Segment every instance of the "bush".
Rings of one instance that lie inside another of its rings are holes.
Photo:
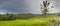
[[[15,20],[17,18],[15,16],[11,14],[8,18],[8,20]]]

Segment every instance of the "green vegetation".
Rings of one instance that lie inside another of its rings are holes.
[[[38,18],[31,18],[33,19],[23,20],[19,20],[7,21],[0,21],[0,26],[52,26],[52,21],[51,23],[50,18],[40,18],[42,19]]]
[[[33,14],[8,14],[10,15],[2,14],[4,15],[0,14],[0,26],[53,26],[57,24],[57,17],[56,19],[57,14],[51,14],[45,15]]]
[[[54,14],[41,15],[39,14],[10,14],[6,13],[8,14],[2,14],[4,15],[0,14],[0,26],[56,26],[57,24],[57,16],[60,16],[60,15]]]

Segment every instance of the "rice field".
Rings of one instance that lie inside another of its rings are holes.
[[[8,20],[4,21],[0,21],[0,26],[53,26],[57,24],[57,20],[56,16],[51,16],[53,15],[49,16],[49,18],[47,15],[47,18],[45,18],[42,16],[35,16],[35,19],[34,17],[29,19],[20,19],[12,20],[6,21]],[[55,20],[54,21],[54,22],[51,21]],[[40,17],[42,18],[39,18]]]
[[[52,18],[40,18],[42,19],[36,18],[31,18],[33,19],[23,20],[18,20],[6,21],[0,21],[0,26],[52,26],[52,23],[50,19]],[[55,21],[55,23],[56,23],[56,22]]]

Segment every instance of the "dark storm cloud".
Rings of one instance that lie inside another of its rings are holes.
[[[3,12],[8,13],[6,12],[18,13],[40,13],[37,11],[41,11],[38,9],[40,9],[39,5],[40,7],[40,1],[38,0],[0,0],[0,11],[1,9],[0,14],[1,12],[5,13]],[[39,3],[38,4],[38,2],[39,2]],[[3,10],[4,10],[5,11],[3,11]]]
[[[15,12],[20,13],[18,12],[23,13],[28,12],[26,10],[27,6],[24,0],[0,0],[0,9],[5,10],[8,12]],[[29,7],[29,6],[28,5],[28,7]]]
[[[0,0],[0,13],[5,13],[9,12],[14,13],[35,13],[40,14],[41,13],[40,10],[40,6],[41,8],[40,4],[41,4],[43,0]],[[52,11],[53,9],[52,13],[53,13],[59,10],[60,6],[59,2],[60,4],[60,0],[52,0],[52,3],[55,7],[55,11],[53,8]]]

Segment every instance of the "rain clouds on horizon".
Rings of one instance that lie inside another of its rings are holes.
[[[14,13],[27,13],[40,14],[41,13],[40,8],[40,4],[41,4],[43,0],[0,0],[0,13],[5,13],[9,12]],[[55,13],[59,12],[60,4],[59,6],[60,0],[52,0],[53,4],[55,4],[54,7],[55,5],[54,9],[50,9],[53,11],[50,12]]]

